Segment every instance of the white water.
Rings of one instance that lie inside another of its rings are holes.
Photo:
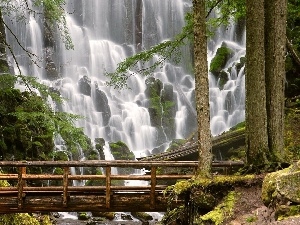
[[[55,42],[50,46],[45,46],[43,19],[38,15],[25,15],[30,22],[25,23],[15,20],[16,13],[5,19],[21,44],[28,50],[37,55],[36,61],[38,65],[33,64],[11,34],[7,30],[7,40],[14,50],[18,63],[14,62],[13,57],[8,57],[16,73],[19,73],[17,65],[21,68],[22,74],[36,76],[43,82],[59,90],[63,97],[68,99],[62,107],[62,110],[84,116],[76,125],[84,128],[85,133],[93,140],[100,137],[104,138],[107,142],[122,140],[139,158],[161,144],[158,140],[160,135],[155,127],[151,126],[147,100],[144,93],[146,86],[144,77],[137,75],[129,79],[129,86],[133,89],[118,91],[104,85],[108,78],[103,75],[107,71],[111,72],[116,68],[117,64],[129,56],[137,52],[137,48],[146,49],[164,40],[170,39],[179,32],[184,24],[184,14],[191,6],[191,0],[154,0],[142,1],[142,10],[137,10],[138,0],[66,0],[67,23],[75,48],[74,50],[66,50],[58,34],[54,34]],[[165,85],[172,84],[176,110],[175,125],[176,129],[175,136],[165,137],[165,146],[174,138],[184,138],[190,135],[196,128],[194,102],[194,79],[191,73],[191,52],[188,46],[182,49],[183,62],[178,66],[168,62],[161,70],[157,70],[152,76],[160,79]],[[243,69],[238,75],[232,68],[228,81],[222,91],[218,87],[218,81],[209,73],[210,85],[211,131],[213,135],[218,135],[232,126],[244,120],[244,80]],[[238,43],[234,42],[234,26],[217,34],[209,43],[209,62],[223,41],[236,52],[225,67],[231,67],[241,56],[245,55],[244,38]],[[80,81],[83,77],[88,78],[90,83],[90,89],[80,90]],[[45,69],[49,60],[56,69],[57,75],[53,76]],[[14,0],[15,5],[20,4],[22,0]],[[21,9],[20,13],[27,12]],[[100,100],[99,96],[105,96]],[[105,154],[109,157],[109,153]]]

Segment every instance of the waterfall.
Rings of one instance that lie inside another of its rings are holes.
[[[153,119],[149,107],[150,101],[147,96],[147,82],[145,77],[138,75],[130,77],[129,82],[130,90],[116,90],[105,85],[107,78],[104,73],[114,71],[119,63],[127,57],[161,42],[170,39],[180,32],[184,22],[184,15],[192,6],[191,0],[153,0],[149,1],[133,0],[66,0],[66,22],[74,44],[74,50],[67,50],[58,33],[50,33],[47,29],[47,21],[40,15],[27,12],[21,0],[14,0],[15,5],[21,9],[4,18],[6,22],[18,40],[7,30],[7,41],[12,47],[18,63],[9,55],[9,61],[17,75],[19,72],[17,66],[21,69],[22,74],[38,77],[40,81],[58,90],[67,101],[63,104],[61,110],[84,116],[75,126],[84,127],[84,132],[93,140],[102,136],[107,142],[124,141],[137,157],[143,156],[153,149],[160,147],[164,150],[169,142],[175,138],[185,138],[196,130],[196,119],[194,97],[194,78],[192,74],[192,52],[188,46],[182,48],[181,53],[183,60],[179,65],[175,65],[171,62],[167,62],[161,70],[154,71],[152,76],[155,81],[159,79],[162,84],[161,94],[170,102],[174,103],[172,107],[174,120],[171,128],[153,125]],[[227,63],[226,68],[231,68],[227,82],[222,90],[218,87],[218,80],[210,73],[211,128],[213,136],[219,134],[239,122],[244,120],[244,81],[243,68],[237,73],[234,66],[239,57],[245,55],[244,40],[234,40],[234,26],[222,33],[217,33],[215,38],[209,43],[209,61],[214,56],[218,47],[224,42],[236,53]],[[34,64],[24,50],[19,46],[18,41],[27,50],[35,54]],[[28,19],[27,23],[17,20],[19,12]],[[29,7],[35,7],[28,0]]]
[[[216,31],[215,37],[209,40],[208,47],[208,62],[210,63],[212,59],[215,55],[218,48],[224,45],[231,50],[231,54],[222,71],[226,73],[227,80],[222,89],[220,86],[220,76],[218,80],[210,71],[209,76],[210,108],[211,125],[210,125],[212,136],[218,135],[239,123],[245,121],[245,86],[244,65],[240,61],[241,57],[245,57],[246,51],[245,46],[246,42],[245,31],[245,26],[243,24],[231,24],[226,27],[222,27]]]

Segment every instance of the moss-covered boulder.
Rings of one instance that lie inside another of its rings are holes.
[[[265,205],[274,207],[277,218],[281,218],[290,216],[299,215],[300,195],[300,160],[298,162],[285,169],[271,173],[267,174],[264,179],[262,187],[262,199]]]
[[[114,212],[92,212],[92,216],[95,217],[100,217],[105,218],[109,220],[113,220],[115,218],[115,214],[117,213]]]
[[[109,145],[111,152],[114,157],[115,160],[134,160],[135,158],[135,156],[132,151],[130,151],[128,147],[124,142],[120,141],[116,142],[113,142],[109,143]]]
[[[225,43],[222,43],[221,47],[217,49],[216,55],[215,56],[212,60],[210,64],[210,72],[217,76],[219,75],[219,74],[225,66],[228,60],[232,54],[232,50],[231,49],[227,47]]]
[[[220,204],[219,204],[211,211],[201,216],[196,219],[195,224],[203,225],[206,224],[211,224],[218,225],[223,224],[224,221],[231,216],[232,216],[235,203],[239,197],[239,193],[233,192],[235,191],[230,191]]]
[[[87,214],[89,213],[83,212],[78,212],[77,214],[78,220],[87,220],[91,217]]]
[[[223,90],[221,89],[223,89],[225,84],[226,84],[229,79],[228,77],[229,77],[228,73],[226,71],[222,70],[223,71],[220,71],[218,78],[218,83],[219,89]]]
[[[53,224],[50,219],[48,215],[40,216],[42,217],[37,217],[30,215],[26,213],[17,213],[15,214],[4,214],[0,215],[0,224],[7,225],[42,225],[40,224],[47,225],[51,225]]]
[[[171,139],[175,137],[175,127],[174,122],[176,114],[176,103],[172,84],[163,84],[160,80],[153,77],[148,77],[145,82],[146,86],[145,94],[149,100],[148,109],[150,117],[150,121],[152,126],[156,127],[158,133],[156,143],[158,145],[165,143],[166,140]]]
[[[105,156],[104,151],[105,142],[104,138],[95,138],[95,149],[99,152],[99,156],[101,160],[105,160]]]
[[[186,200],[185,205],[171,211],[167,211],[162,220],[166,224],[172,221],[190,221],[194,220],[194,224],[204,225],[207,224],[221,224],[233,215],[234,206],[240,195],[238,187],[248,187],[255,184],[261,185],[261,179],[253,175],[246,175],[244,176],[214,176],[211,178],[196,177],[190,180],[179,181],[174,185],[168,187],[165,192],[170,194],[168,198],[176,199],[179,195]]]
[[[290,201],[294,203],[300,203],[300,160],[298,162],[285,169],[271,173],[267,174],[265,177],[262,188],[262,199],[265,205],[267,206],[274,202],[282,202],[285,198],[285,200]]]
[[[147,213],[143,212],[131,212],[131,215],[136,218],[143,222],[149,221],[153,220],[153,217]]]
[[[113,142],[109,143],[110,150],[115,160],[135,160],[135,156],[134,154],[128,147],[124,142],[119,141],[117,142]],[[118,168],[118,173],[121,174],[130,174],[134,172],[134,169],[132,168]]]

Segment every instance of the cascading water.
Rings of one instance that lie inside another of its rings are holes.
[[[223,27],[217,30],[215,36],[208,42],[208,59],[209,63],[216,54],[217,50],[222,46],[229,48],[231,52],[230,57],[227,61],[222,71],[226,74],[226,81],[222,86],[220,83],[221,78],[216,76],[210,72],[209,77],[210,105],[210,111],[211,123],[210,125],[212,136],[218,135],[239,123],[245,120],[245,87],[244,64],[240,62],[241,58],[245,56],[246,51],[245,46],[245,26],[243,24],[232,24],[225,28]]]
[[[61,110],[84,116],[76,125],[84,128],[85,133],[93,140],[102,136],[107,142],[124,141],[138,158],[161,145],[163,150],[173,138],[185,138],[196,129],[196,114],[194,106],[194,79],[191,73],[192,53],[188,45],[182,49],[183,62],[177,66],[168,61],[162,69],[153,73],[153,80],[160,79],[162,86],[160,94],[173,103],[173,125],[169,129],[161,124],[153,125],[153,116],[150,112],[150,101],[147,95],[148,88],[146,78],[138,75],[129,79],[130,90],[119,91],[109,87],[104,83],[108,80],[104,73],[113,71],[117,64],[129,56],[163,41],[171,38],[181,31],[184,21],[184,13],[190,9],[192,4],[190,0],[153,0],[149,1],[131,0],[88,0],[66,0],[66,15],[67,23],[74,45],[74,50],[67,50],[58,34],[49,33],[47,29],[47,22],[42,17],[28,13],[22,4],[22,0],[14,0],[15,4],[20,6],[20,11],[29,19],[28,23],[16,22],[17,13],[5,18],[6,22],[19,41],[7,30],[7,41],[11,45],[18,62],[9,57],[15,73],[19,73],[17,65],[21,68],[22,74],[36,76],[43,82],[59,91],[67,100],[62,106]],[[237,74],[233,65],[238,58],[245,54],[244,39],[238,43],[233,38],[234,31],[231,27],[224,35],[218,34],[209,44],[209,61],[214,55],[217,49],[223,41],[235,52],[227,63],[226,68],[232,67],[222,91],[218,86],[218,80],[210,73],[211,130],[213,135],[217,135],[244,119],[244,83],[243,68]],[[26,49],[37,55],[36,64],[32,63],[18,42]],[[30,8],[32,1],[27,1]]]

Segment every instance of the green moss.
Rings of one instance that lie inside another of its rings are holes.
[[[290,159],[295,160],[300,159],[300,138],[299,134],[300,124],[300,111],[297,109],[286,109],[285,124],[285,139],[284,137],[285,143],[285,148],[286,156]]]
[[[275,216],[276,217],[278,221],[284,220],[291,217],[300,217],[300,205],[292,205],[290,206],[282,205],[278,207],[276,211]]]
[[[135,157],[134,153],[130,151],[128,147],[124,142],[119,141],[114,143],[109,143],[109,145],[111,152],[114,157],[114,159],[119,160],[134,160],[135,158]]]
[[[257,221],[258,218],[255,216],[250,216],[246,218],[246,222],[249,223],[251,223]]]
[[[132,212],[131,215],[136,218],[142,221],[146,221],[153,220],[153,217],[147,213],[143,212]]]
[[[174,185],[167,188],[166,191],[168,191],[172,190],[175,194],[179,195],[185,192],[187,192],[191,190],[191,188],[195,188],[200,187],[201,189],[205,189],[205,188],[214,186],[216,187],[231,186],[243,183],[247,183],[251,180],[255,179],[255,175],[247,175],[241,176],[235,175],[225,176],[222,175],[218,176],[214,176],[211,180],[210,178],[196,177],[192,179],[188,180],[179,181]]]
[[[217,51],[215,56],[212,60],[210,64],[210,72],[215,73],[213,74],[218,74],[224,67],[225,66],[227,61],[229,57],[232,52],[229,48],[225,46],[221,46]]]
[[[210,224],[214,224],[217,225],[222,224],[225,220],[225,219],[230,217],[233,213],[234,206],[240,194],[233,191],[232,191],[228,193],[228,194],[224,199],[224,201],[216,207],[215,208],[215,209],[200,217],[196,219],[196,224],[206,224],[205,222],[209,221]]]
[[[241,122],[234,126],[230,128],[230,131],[240,130],[245,129],[245,121]]]
[[[186,143],[186,140],[184,139],[174,139],[170,144],[168,149],[165,151],[168,151],[166,152],[171,151],[179,147],[185,143]]]
[[[78,220],[87,220],[91,217],[85,212],[81,212],[77,213]]]
[[[52,223],[50,220],[49,216],[44,216],[38,220],[38,219],[26,213],[22,213],[18,214],[10,214],[0,215],[0,222],[1,224],[14,225],[52,225]]]

